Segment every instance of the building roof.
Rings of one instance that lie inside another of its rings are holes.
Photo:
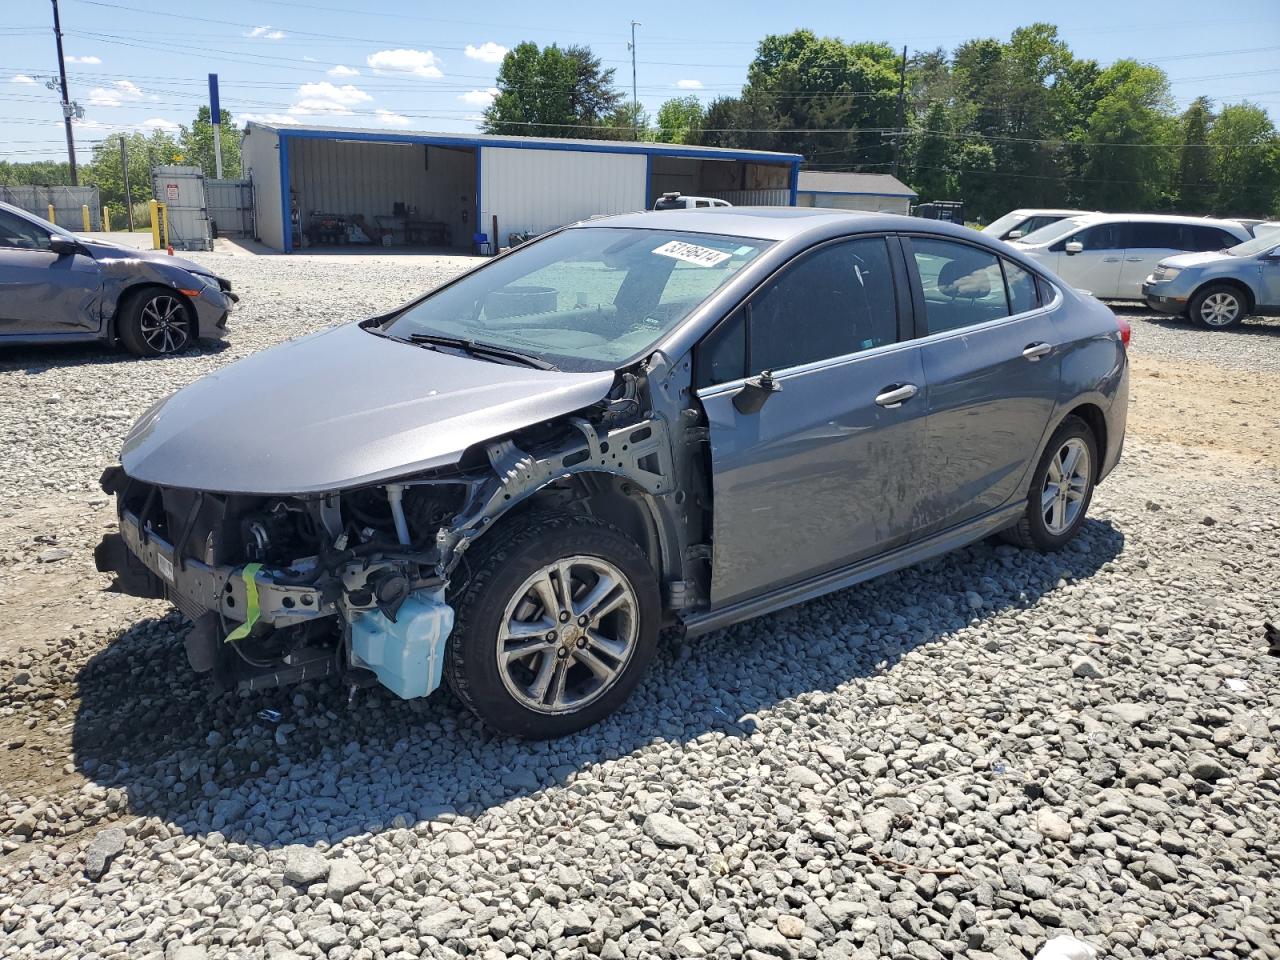
[[[828,193],[850,195],[917,197],[916,192],[889,174],[812,171],[802,171],[799,175],[798,191],[802,193]]]
[[[657,154],[731,160],[735,159],[771,163],[798,163],[804,159],[800,154],[728,148],[647,142],[581,139],[397,130],[321,125],[272,124],[249,121],[248,130],[261,129],[291,137],[314,139],[339,139],[373,142],[424,143],[451,146],[487,146],[532,149],[567,150],[585,150],[594,152]]]

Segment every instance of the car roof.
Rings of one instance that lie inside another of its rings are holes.
[[[823,236],[851,232],[906,231],[936,233],[973,239],[981,236],[977,232],[945,222],[896,214],[799,207],[753,207],[737,206],[725,208],[681,209],[635,213],[597,218],[575,224],[570,229],[593,227],[655,229],[734,236],[752,239],[779,241],[808,235]]]
[[[1238,221],[1227,219],[1221,219],[1184,215],[1133,213],[1090,213],[1074,218],[1091,224],[1095,223],[1136,221],[1229,227],[1239,230],[1244,229]]]
[[[1054,208],[1017,208],[1009,213],[1024,215],[1056,215],[1060,214],[1065,216],[1082,215],[1090,212],[1078,209]]]

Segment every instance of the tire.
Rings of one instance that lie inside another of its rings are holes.
[[[120,307],[116,333],[128,352],[140,357],[168,356],[179,353],[195,342],[190,309],[181,295],[165,287],[148,287],[128,295]]]
[[[1002,538],[1015,545],[1044,552],[1056,551],[1070,541],[1084,523],[1093,494],[1099,461],[1096,439],[1088,425],[1078,417],[1068,416],[1052,435],[1032,476],[1024,514],[1016,524],[1002,532]],[[1073,463],[1072,475],[1065,488],[1050,477],[1051,470],[1062,465],[1060,458],[1069,450],[1083,453],[1087,458],[1085,464]],[[1065,494],[1061,496],[1051,496],[1050,486]]]
[[[480,539],[463,564],[472,571],[455,600],[456,622],[445,652],[445,676],[454,694],[492,730],[527,739],[547,739],[566,735],[592,725],[617,709],[628,697],[649,665],[656,648],[662,611],[658,580],[643,551],[616,527],[591,516],[536,512],[518,516]],[[594,608],[610,610],[590,621],[584,633],[581,616],[594,591],[604,591]],[[567,620],[559,588],[564,568],[568,567],[573,613]],[[502,661],[498,646],[530,652]],[[617,582],[606,592],[606,577]],[[603,678],[603,670],[613,671],[611,679]]]
[[[1248,298],[1235,286],[1228,284],[1211,284],[1199,290],[1192,298],[1188,310],[1189,315],[1194,322],[1215,330],[1226,329],[1236,326],[1249,315],[1249,307]]]

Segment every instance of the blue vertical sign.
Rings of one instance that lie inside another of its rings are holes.
[[[221,179],[223,175],[220,136],[221,115],[217,74],[211,72],[208,77],[211,118],[214,143],[216,178]]]

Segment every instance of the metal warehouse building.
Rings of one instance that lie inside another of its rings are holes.
[[[536,234],[589,217],[648,209],[665,191],[720,198],[736,205],[795,205],[801,155],[651,143],[269,125],[249,122],[242,148],[243,163],[254,185],[258,235],[265,245],[283,252],[318,244],[357,242],[472,248],[476,233],[492,237],[494,217],[498,218],[498,244],[505,246],[510,233]]]
[[[881,174],[806,171],[799,174],[797,205],[801,206],[909,214],[912,202],[917,198],[917,193],[891,175]]]

